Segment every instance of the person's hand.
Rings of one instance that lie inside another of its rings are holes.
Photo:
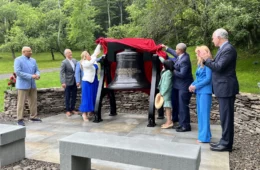
[[[77,83],[76,86],[79,87],[80,87],[80,83]]]
[[[37,77],[34,79],[39,80],[40,78],[40,76],[38,74]]]
[[[196,87],[192,85],[189,86],[189,91],[191,92],[195,92]]]
[[[162,44],[161,45],[162,48],[166,48],[166,45]]]
[[[66,87],[66,84],[64,83],[63,82],[62,86],[65,90]]]
[[[33,74],[32,77],[34,79],[36,79],[38,76],[39,75]]]

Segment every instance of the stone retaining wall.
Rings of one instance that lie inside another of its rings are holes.
[[[254,134],[259,133],[260,135],[260,95],[251,94],[245,93],[240,93],[237,97],[235,103],[235,124],[237,125],[242,129],[244,129]],[[149,97],[147,94],[140,92],[125,91],[123,92],[116,92],[117,113],[125,113],[132,112],[143,114],[148,114]],[[56,112],[57,113],[65,111],[64,102],[64,90],[61,88],[51,88],[47,89],[38,89],[38,115],[45,114]],[[17,92],[15,91],[5,91],[4,107],[5,115],[11,117],[16,118]],[[218,103],[215,97],[213,96],[211,115],[211,119],[219,120]],[[196,101],[194,96],[193,96],[190,103],[191,114],[194,115],[196,114]],[[103,105],[102,109],[109,109],[109,103],[107,98],[105,97],[103,101]],[[77,102],[76,107],[78,108],[80,101],[80,90],[78,90]],[[26,102],[25,109],[25,115],[29,114],[28,104]]]

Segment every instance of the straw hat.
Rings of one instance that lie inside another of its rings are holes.
[[[163,95],[162,97],[160,93],[157,93],[156,97],[155,98],[155,107],[156,109],[160,109],[162,106],[164,102]]]

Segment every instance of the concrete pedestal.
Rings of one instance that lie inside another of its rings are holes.
[[[18,126],[12,125],[0,124],[0,167],[16,162],[25,158],[25,141],[26,131],[25,127]]]

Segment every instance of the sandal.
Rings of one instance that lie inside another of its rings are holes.
[[[89,120],[85,112],[84,114],[83,112],[82,117],[83,117],[83,121],[88,122]]]
[[[71,115],[71,114],[68,110],[66,113],[67,118],[68,117],[72,116]]]
[[[165,125],[160,127],[163,129],[173,128],[171,127],[173,127],[173,123],[169,124],[163,124]]]

